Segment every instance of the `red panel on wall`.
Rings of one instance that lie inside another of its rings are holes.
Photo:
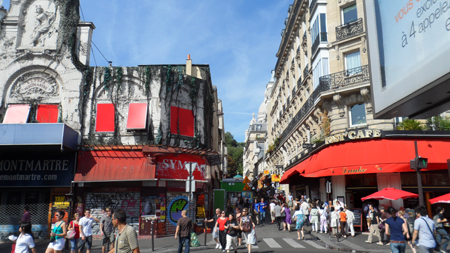
[[[191,110],[181,108],[172,106],[171,109],[171,115],[170,130],[172,134],[178,134],[178,124],[179,126],[179,134],[185,136],[193,137],[194,135],[194,118],[193,111]]]
[[[58,105],[52,104],[40,104],[42,105],[38,105],[36,119],[38,122],[39,123],[57,123],[58,119]]]
[[[27,121],[30,109],[30,105],[28,104],[11,104],[13,105],[8,105],[8,106],[3,122],[5,124],[17,124],[26,123]]]
[[[147,103],[130,103],[129,106],[127,124],[127,129],[146,129],[147,115]]]
[[[115,118],[115,112],[114,105],[110,103],[107,103],[103,104],[97,104],[96,126],[96,131],[99,132],[114,132],[115,126],[114,122]]]

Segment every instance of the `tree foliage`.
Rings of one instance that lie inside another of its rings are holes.
[[[404,119],[397,127],[398,130],[424,130],[425,128],[420,121],[413,119]]]
[[[232,177],[238,174],[242,175],[243,173],[243,148],[245,144],[246,143],[241,143],[236,141],[233,136],[230,132],[226,132],[225,137],[225,144],[228,150],[228,156],[227,158],[228,164],[227,168],[229,177]]]

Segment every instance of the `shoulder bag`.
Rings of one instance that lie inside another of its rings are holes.
[[[68,231],[66,237],[66,239],[70,239],[69,240],[74,238],[76,234],[75,227],[73,221],[69,224],[71,224],[73,229]]]
[[[440,251],[440,244],[437,242],[436,237],[436,236],[432,231],[430,227],[426,221],[425,219],[421,218],[426,224],[429,229],[429,230],[435,241],[436,245],[435,249],[436,251]]]

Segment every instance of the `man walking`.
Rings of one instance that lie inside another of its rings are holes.
[[[113,231],[114,233],[114,228],[112,222],[112,212],[110,207],[107,207],[105,211],[107,212],[101,218],[100,225],[102,237],[102,253],[109,252],[110,248],[114,248],[113,246],[114,240],[114,236]]]
[[[29,208],[30,207],[26,206],[24,208],[24,213],[22,217],[21,222],[30,222],[31,224],[31,214],[29,212]]]
[[[193,228],[193,223],[191,219],[192,218],[187,217],[187,210],[182,210],[181,215],[183,216],[178,220],[175,235],[175,239],[177,239],[178,234],[179,236],[179,244],[178,253],[182,253],[183,249],[183,244],[185,245],[185,249],[184,251],[185,253],[189,253],[190,251],[190,235],[191,231]]]
[[[366,242],[367,243],[372,243],[372,236],[375,235],[379,238],[379,242],[376,244],[381,245],[383,245],[378,226],[380,222],[379,217],[379,213],[377,212],[376,211],[372,205],[369,205],[369,217],[371,221],[371,224],[368,239]]]
[[[353,227],[353,222],[355,219],[354,213],[348,209],[346,205],[345,206],[345,212],[347,216],[347,230],[346,228],[347,234],[350,229],[351,234],[352,238],[353,237],[355,236],[354,225]]]
[[[126,213],[122,210],[116,210],[112,217],[112,221],[114,228],[117,228],[119,233],[116,238],[114,248],[107,253],[140,253],[138,242],[138,238],[135,229],[131,226],[126,223],[126,218],[127,220]]]
[[[415,209],[417,219],[415,220],[414,225],[414,231],[412,240],[414,244],[419,235],[419,241],[418,248],[420,253],[433,253],[436,246],[436,243],[434,238],[435,230],[435,225],[433,220],[427,217],[427,210],[423,205]]]
[[[261,202],[259,204],[259,212],[260,220],[260,224],[264,226],[266,222],[265,219],[265,214],[267,205],[266,204],[264,201],[264,198],[261,198]]]
[[[281,221],[282,223],[281,217],[282,219],[281,214],[282,208],[280,206],[278,202],[276,202],[272,212],[274,216],[277,223],[278,230],[281,230]]]
[[[92,242],[92,225],[94,221],[99,222],[100,220],[96,218],[91,215],[91,211],[90,209],[86,209],[84,214],[86,215],[80,219],[79,224],[79,228],[81,239],[79,243],[79,253],[83,251],[85,244],[86,246],[86,253],[90,253],[91,252]]]

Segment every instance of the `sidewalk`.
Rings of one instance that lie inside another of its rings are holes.
[[[373,237],[374,243],[369,243],[364,242],[368,239],[368,233],[355,233],[355,237],[339,238],[339,243],[337,238],[330,238],[329,234],[312,233],[312,236],[314,236],[327,246],[334,249],[342,251],[357,252],[390,252],[390,245],[378,245],[377,243],[378,237]],[[408,244],[406,247],[406,252],[412,252],[412,251]]]
[[[177,252],[178,246],[178,239],[175,239],[174,236],[159,238],[154,238],[154,251],[152,251],[152,239],[139,239],[140,252],[145,253],[153,252],[164,253],[168,253]],[[191,252],[200,251],[204,251],[212,249],[215,247],[215,243],[212,239],[211,234],[207,234],[207,246],[205,246],[205,238],[204,234],[200,234],[198,237],[201,247],[191,247]],[[41,240],[37,239],[39,240],[35,240],[36,249],[37,253],[45,252],[48,245],[48,240]],[[0,244],[0,253],[7,253],[11,252],[11,247],[12,243],[9,241],[3,241]],[[94,253],[101,252],[101,240],[93,240],[93,246],[90,252]],[[65,249],[62,253],[69,253],[71,249]]]

